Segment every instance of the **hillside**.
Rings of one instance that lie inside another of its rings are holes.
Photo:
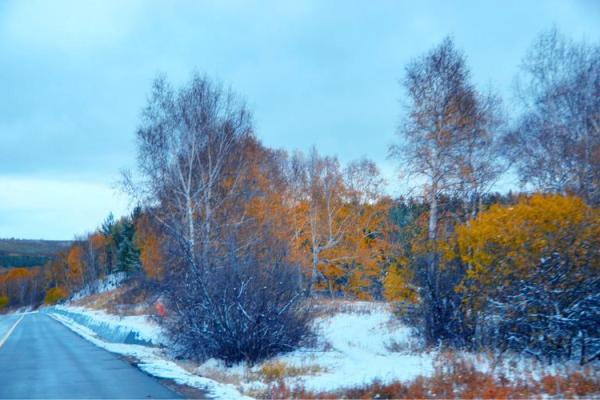
[[[43,265],[47,261],[62,250],[67,249],[71,243],[70,241],[44,240],[12,239],[0,239],[0,268],[23,267],[30,267]]]

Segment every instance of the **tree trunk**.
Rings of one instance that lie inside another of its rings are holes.
[[[318,274],[318,250],[314,248],[313,247],[312,268],[311,277],[308,288],[307,294],[308,296],[312,296],[313,285],[315,285],[317,280]]]

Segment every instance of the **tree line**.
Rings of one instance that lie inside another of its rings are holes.
[[[402,83],[406,95],[397,142],[388,151],[414,189],[409,197],[389,198],[376,163],[363,158],[343,165],[335,156],[321,155],[315,147],[306,153],[265,148],[256,136],[250,111],[235,92],[198,74],[180,88],[173,88],[164,76],[156,79],[136,132],[138,169],[124,174],[122,186],[138,206],[131,215],[117,220],[111,217],[96,231],[76,241],[71,248],[28,276],[12,271],[0,277],[0,303],[21,304],[58,301],[109,273],[122,272],[163,297],[169,315],[161,320],[184,356],[199,359],[218,357],[228,362],[255,361],[295,347],[310,335],[310,321],[315,300],[321,297],[386,300],[397,304],[399,316],[420,329],[428,344],[519,352],[553,360],[577,357],[584,364],[600,357],[600,338],[595,328],[600,324],[600,213],[600,45],[574,42],[553,29],[540,35],[523,61],[517,93],[522,105],[519,116],[508,120],[499,95],[474,86],[465,56],[449,38],[407,65]],[[509,170],[517,174],[525,190],[520,193],[493,193],[494,186]]]

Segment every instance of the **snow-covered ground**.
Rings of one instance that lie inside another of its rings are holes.
[[[355,387],[378,380],[382,382],[391,382],[396,380],[409,381],[420,375],[430,375],[433,371],[434,354],[416,351],[420,346],[411,329],[401,324],[392,315],[387,305],[376,303],[355,303],[345,311],[332,315],[318,318],[314,323],[317,336],[317,344],[315,348],[303,348],[276,358],[268,363],[284,363],[290,370],[300,372],[297,376],[286,377],[286,384],[290,386],[300,385],[310,391],[330,391],[342,388]],[[248,391],[259,389],[265,384],[259,381],[246,381],[241,385]],[[259,365],[252,368],[252,372],[259,372],[265,365]],[[209,364],[214,367],[219,364],[212,360]],[[246,377],[258,375],[245,372]],[[200,371],[207,366],[202,365]]]
[[[132,356],[140,360],[139,367],[152,375],[173,379],[179,383],[201,388],[220,398],[242,397],[241,393],[263,396],[268,395],[270,387],[276,379],[283,379],[287,387],[300,387],[313,392],[328,392],[365,385],[377,380],[382,383],[397,381],[408,382],[420,376],[430,376],[441,369],[448,368],[448,361],[440,351],[427,351],[411,329],[400,322],[393,315],[388,305],[381,303],[347,302],[315,320],[316,343],[251,367],[243,364],[227,367],[220,361],[210,360],[198,366],[187,364],[185,369],[174,361],[165,350],[166,338],[159,325],[144,316],[132,316],[122,317],[80,307],[64,306],[48,310],[58,320],[99,346],[116,353]],[[543,365],[532,360],[504,355],[501,361],[484,354],[459,353],[454,355],[470,362],[480,371],[516,378],[523,374],[541,375],[545,371],[558,372],[557,368],[571,368],[565,365],[560,367]],[[127,344],[127,337],[139,337],[145,345]]]

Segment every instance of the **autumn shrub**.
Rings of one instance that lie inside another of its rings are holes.
[[[52,305],[56,304],[64,300],[68,297],[68,292],[65,288],[61,287],[55,287],[49,289],[46,294],[44,301],[45,304]]]
[[[9,305],[10,301],[11,300],[7,297],[9,296],[0,296],[0,310],[4,309],[5,308]]]
[[[461,259],[469,267],[458,289],[463,296],[463,305],[471,317],[470,322],[478,331],[477,344],[504,351],[508,349],[551,360],[578,357],[582,364],[600,357],[600,332],[597,328],[600,323],[600,210],[591,207],[578,197],[537,194],[531,197],[524,197],[514,206],[495,205],[472,221],[457,228],[456,240]]]

